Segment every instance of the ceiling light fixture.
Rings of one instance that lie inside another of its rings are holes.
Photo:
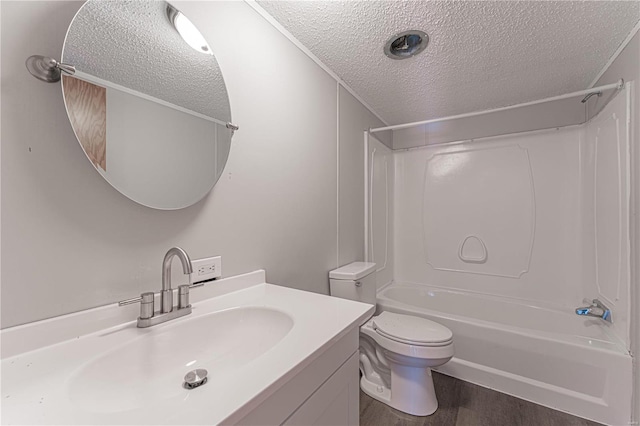
[[[187,44],[195,50],[201,53],[212,55],[211,50],[203,36],[189,19],[179,11],[170,5],[167,5],[167,16],[169,20],[174,27]]]
[[[425,32],[417,30],[408,30],[393,36],[387,41],[384,47],[384,52],[387,57],[395,60],[406,59],[416,55],[421,52],[427,47],[429,40],[429,36]]]

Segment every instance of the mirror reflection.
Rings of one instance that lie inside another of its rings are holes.
[[[163,1],[108,1],[90,0],[83,5],[71,23],[64,44],[62,60],[77,67],[74,76],[63,76],[62,85],[67,112],[77,137],[87,156],[101,175],[120,192],[140,204],[159,209],[179,209],[196,203],[208,193],[220,176],[228,156],[232,133],[226,124],[231,122],[229,100],[223,77],[210,45],[196,28],[178,9]]]

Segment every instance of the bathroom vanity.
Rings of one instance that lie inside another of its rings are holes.
[[[265,283],[265,271],[256,272],[212,282],[192,292],[193,314],[149,328],[136,328],[137,307],[112,305],[3,330],[0,335],[2,342],[2,424],[358,424],[359,413],[358,328],[374,312],[374,306]],[[207,382],[191,390],[185,386],[184,376],[195,369],[207,369]]]

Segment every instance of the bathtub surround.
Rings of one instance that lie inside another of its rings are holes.
[[[631,350],[634,355],[634,371],[635,385],[632,399],[635,409],[631,420],[637,424],[640,420],[640,364],[638,360],[640,353],[640,262],[637,261],[640,257],[640,185],[637,184],[640,180],[640,118],[640,62],[638,58],[640,54],[640,22],[636,27],[636,33],[619,54],[602,73],[595,85],[607,84],[621,77],[628,81],[634,81],[633,90],[631,94],[633,125],[630,147],[630,181],[636,183],[631,187],[630,198],[630,259],[635,260],[631,263],[630,274],[630,306],[632,306],[630,317]]]
[[[453,360],[438,371],[567,412],[610,424],[625,424],[630,417],[632,388],[629,326],[628,223],[628,168],[627,101],[634,87],[629,84],[588,124],[394,151],[395,182],[392,207],[371,203],[372,215],[384,215],[384,209],[393,211],[394,245],[384,244],[383,226],[372,228],[373,252],[393,251],[395,283],[383,290],[378,309],[423,316],[451,328],[460,349]],[[576,316],[574,310],[584,299],[603,298],[613,309],[613,323]],[[384,296],[400,285],[414,286],[415,294],[401,297]],[[372,175],[370,193],[380,193],[380,178]]]
[[[632,92],[628,90],[611,101],[603,111],[585,126],[580,145],[581,193],[581,230],[582,242],[581,265],[581,283],[584,296],[590,301],[595,298],[599,299],[613,312],[617,312],[615,320],[609,328],[624,344],[627,350],[631,349],[629,316],[631,308],[630,299],[630,231],[629,224],[631,180],[630,175],[630,146],[627,140],[631,135],[631,128],[627,124],[627,109]],[[595,294],[591,299],[587,297],[591,294]]]
[[[563,129],[497,137],[460,144],[435,146],[394,153],[396,173],[395,198],[395,280],[400,282],[429,283],[455,289],[569,306],[582,301],[579,280],[578,259],[572,254],[580,251],[579,230],[573,218],[579,217],[579,154],[580,128],[568,127]],[[485,263],[464,262],[459,256],[465,237],[477,235],[484,241],[490,260]],[[445,243],[446,250],[437,250],[440,243]],[[441,213],[450,213],[452,217],[442,217]]]
[[[371,220],[370,256],[390,250],[394,257],[394,282],[380,294],[377,309],[422,316],[448,326],[456,337],[457,352],[453,360],[439,369],[447,374],[567,412],[609,424],[627,424],[631,415],[632,367],[630,325],[630,288],[629,213],[631,125],[634,116],[630,109],[635,87],[631,81],[614,96],[609,96],[605,107],[586,124],[439,144],[429,144],[430,129],[422,127],[394,134],[394,146],[413,147],[394,151],[394,191],[389,190],[380,176],[389,172],[371,167],[368,194],[377,194],[369,204],[370,216],[385,217],[385,211],[394,211],[382,226]],[[613,323],[575,316],[575,305],[596,298],[603,300],[613,311]],[[397,287],[413,286],[414,293],[395,298]],[[385,227],[393,228],[393,247],[385,237]]]
[[[185,210],[166,212],[140,207],[115,191],[94,171],[75,138],[64,109],[60,86],[36,81],[24,68],[25,57],[38,52],[56,56],[61,52],[66,30],[82,1],[36,2],[2,1],[1,6],[2,56],[2,324],[3,328],[123,300],[156,288],[161,278],[160,260],[168,247],[179,244],[195,259],[222,254],[225,277],[261,268],[269,270],[269,280],[292,287],[328,294],[327,271],[362,258],[364,233],[362,198],[351,195],[364,193],[364,175],[362,129],[384,125],[327,72],[244,2],[174,2],[204,34],[218,59],[228,86],[234,120],[243,125],[234,138],[226,170],[214,190],[201,202]],[[227,40],[232,36],[236,42],[253,46],[251,55],[240,54]],[[176,270],[173,282],[183,283]],[[389,135],[380,136],[390,145]]]

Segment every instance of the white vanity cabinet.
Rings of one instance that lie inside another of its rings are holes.
[[[359,359],[358,344],[359,328],[355,327],[333,345],[322,353],[310,364],[244,417],[236,421],[231,417],[229,422],[243,425],[355,425],[359,424]]]
[[[357,425],[359,421],[359,352],[356,352],[324,383],[313,394],[300,408],[283,423],[286,425]]]

